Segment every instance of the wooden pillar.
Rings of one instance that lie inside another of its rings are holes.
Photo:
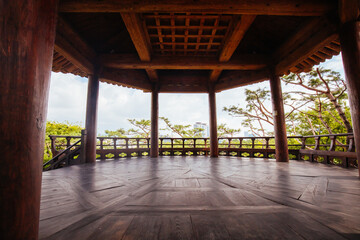
[[[85,156],[85,163],[94,163],[96,160],[96,153],[97,131],[97,108],[98,102],[99,86],[99,82],[98,71],[95,71],[93,75],[89,75],[88,80],[87,106],[86,111],[86,123],[85,125],[87,137],[86,135]]]
[[[15,0],[0,0],[0,142],[1,156],[0,179],[0,239],[4,240],[11,239],[38,239],[38,234],[43,152],[49,88],[55,35],[57,8],[57,0],[29,0],[25,1]]]
[[[210,136],[210,156],[213,157],[218,157],[219,152],[218,147],[217,127],[216,105],[216,95],[213,84],[209,84],[209,108]]]
[[[154,87],[151,97],[151,141],[150,156],[154,158],[159,156],[159,138],[158,133],[159,135],[158,126],[158,117],[159,113],[158,100],[158,91],[157,87]]]
[[[359,163],[360,157],[360,21],[351,21],[343,24],[340,34],[341,48],[347,87],[348,89],[349,100],[351,112],[352,122],[354,134],[355,146],[357,158]],[[360,166],[359,168],[359,176],[360,174]]]
[[[280,77],[275,75],[273,71],[270,71],[270,81],[271,95],[273,111],[274,126],[275,138],[276,160],[278,162],[288,162],[289,160],[288,148],[286,128],[285,121],[283,100]]]

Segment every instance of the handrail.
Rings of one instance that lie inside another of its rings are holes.
[[[355,147],[353,134],[349,133],[343,133],[339,134],[314,135],[302,136],[288,136],[288,146],[290,156],[294,159],[300,159],[314,161],[320,161],[319,159],[324,158],[326,163],[335,164],[340,165],[335,161],[342,162],[341,165],[354,166],[357,164],[354,155]],[[275,151],[275,145],[274,136],[256,137],[219,137],[218,140],[220,155],[236,156],[263,157],[265,158],[274,157]],[[137,156],[148,155],[151,147],[149,138],[106,137],[98,137],[97,146],[96,144],[98,159],[102,159]],[[210,139],[202,137],[198,138],[194,137],[179,138],[163,137],[159,137],[159,155],[208,155],[210,150]],[[52,149],[57,149],[63,147],[70,148],[72,139],[77,139],[81,136],[65,136],[51,135],[52,143]],[[58,145],[55,140],[59,138],[66,138],[66,143],[63,141]],[[344,160],[338,161],[338,157]]]
[[[43,169],[45,170],[50,168],[52,163],[54,163],[56,159],[57,159],[62,155],[68,152],[79,143],[81,142],[81,139],[79,140],[65,149],[60,152],[51,159],[43,164]],[[48,165],[50,164],[50,166],[46,168],[44,167]]]

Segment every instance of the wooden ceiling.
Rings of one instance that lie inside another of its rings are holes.
[[[100,75],[100,80],[108,83],[150,91],[156,86],[160,92],[208,92],[209,84],[214,84],[216,92],[262,81],[268,79],[269,72],[272,68],[279,76],[291,72],[303,72],[339,53],[337,0],[236,0],[197,0],[145,0],[141,1],[123,0],[60,0],[58,22],[53,64],[53,71],[85,76],[93,74],[96,68]]]

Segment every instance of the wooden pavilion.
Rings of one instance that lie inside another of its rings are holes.
[[[1,189],[0,206],[0,239],[38,239],[43,146],[50,76],[51,71],[75,74],[89,79],[86,115],[86,128],[87,132],[85,158],[88,163],[96,162],[96,124],[99,81],[143,90],[151,93],[151,157],[158,157],[158,93],[205,93],[209,94],[211,157],[218,157],[216,111],[216,92],[267,80],[270,84],[275,124],[276,162],[288,162],[288,152],[280,77],[290,72],[303,72],[341,52],[346,75],[354,132],[356,149],[360,149],[360,39],[359,0],[228,0],[146,0],[142,1],[122,0],[11,0],[0,0],[0,148],[3,154],[0,172]],[[356,157],[360,160],[360,150]]]

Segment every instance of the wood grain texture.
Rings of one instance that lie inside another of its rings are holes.
[[[215,85],[210,83],[209,86],[208,101],[209,99],[209,121],[210,143],[210,156],[213,157],[218,157],[219,153],[218,141],[217,130],[217,123],[216,104],[216,94],[214,86]]]
[[[42,165],[44,142],[45,124],[47,112],[48,98],[55,33],[57,10],[57,0],[46,0],[12,1],[0,0],[0,7],[0,117],[0,147],[2,151],[1,157],[0,180],[0,239],[37,239],[39,217]]]
[[[275,143],[276,153],[276,161],[281,162],[289,162],[288,145],[285,120],[284,104],[280,77],[276,75],[271,70],[270,75],[270,82],[271,98],[273,115],[274,123]]]
[[[226,157],[213,158],[199,157],[166,157],[152,158],[148,157],[107,161],[69,167],[44,173],[43,181],[40,230],[40,239],[357,239],[360,235],[359,214],[360,187],[356,169],[349,170],[301,161],[293,161],[289,163],[281,163],[266,159]]]
[[[159,129],[158,125],[159,119],[159,98],[158,87],[156,86],[155,85],[151,94],[151,136],[150,155],[152,157],[158,157],[159,153]]]
[[[97,71],[89,76],[88,81],[87,100],[85,125],[86,131],[85,154],[85,162],[96,162],[96,152],[97,130],[97,117],[98,107],[99,85],[99,76]]]
[[[346,78],[346,82],[348,89],[350,107],[353,126],[354,132],[355,145],[356,149],[360,149],[360,105],[359,107],[360,99],[360,86],[359,82],[360,76],[360,35],[359,37],[360,29],[360,21],[351,21],[346,23],[342,27],[340,37],[341,44],[342,56]],[[360,151],[357,151],[357,159],[360,159]],[[359,169],[359,175],[360,173],[360,167]]]

